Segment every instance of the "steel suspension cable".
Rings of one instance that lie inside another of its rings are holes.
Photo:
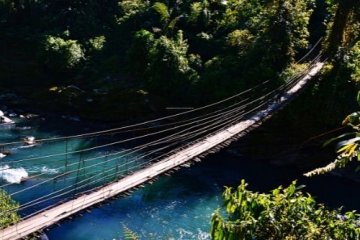
[[[228,123],[230,120],[226,121],[228,122],[220,121],[216,123],[218,123],[222,122],[223,124],[223,125]],[[235,121],[239,120],[238,119],[238,118],[239,117],[235,118]],[[114,169],[109,169],[111,170],[107,170],[107,171],[111,171]],[[73,171],[79,171],[79,169],[75,170]],[[103,170],[100,170],[96,172],[100,172]],[[125,164],[121,165],[119,166],[125,166],[123,165]],[[230,121],[233,122],[234,122],[234,120]],[[24,203],[22,206],[23,208]],[[51,192],[50,196],[52,194]],[[113,160],[115,159],[110,159]],[[93,173],[95,172],[90,172]],[[123,157],[122,155],[121,157]],[[136,158],[138,158],[137,156]],[[127,164],[129,164],[128,162]],[[88,178],[87,180],[89,180]],[[69,188],[68,186],[67,188]],[[42,196],[41,198],[43,198]]]

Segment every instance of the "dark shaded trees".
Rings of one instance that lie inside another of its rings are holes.
[[[333,13],[333,18],[330,24],[330,32],[328,38],[328,44],[327,48],[328,54],[333,55],[337,53],[339,47],[343,47],[354,42],[359,40],[359,29],[358,22],[360,17],[359,12],[360,5],[360,1],[356,0],[338,0],[333,2],[331,0],[328,4],[332,7]]]
[[[38,83],[45,96],[49,88],[54,86],[63,87],[74,84],[84,90],[85,94],[93,98],[98,96],[91,91],[98,88],[116,89],[127,89],[131,92],[144,91],[159,104],[187,104],[188,97],[195,98],[190,102],[198,104],[221,98],[254,85],[267,79],[275,79],[274,84],[278,83],[278,75],[290,63],[296,59],[299,52],[307,48],[309,35],[308,29],[309,19],[314,7],[311,0],[301,1],[277,0],[271,1],[219,0],[179,1],[146,1],[142,0],[130,1],[99,0],[53,1],[44,0],[34,1],[20,1],[3,0],[0,10],[6,12],[0,25],[7,27],[2,29],[7,39],[6,43],[12,43],[8,56],[19,54],[24,55],[24,60],[32,65],[29,69],[34,76],[31,81]],[[24,54],[23,49],[32,50],[41,54]],[[16,76],[21,81],[21,71],[11,70]]]

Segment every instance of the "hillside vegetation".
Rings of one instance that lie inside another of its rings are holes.
[[[228,96],[268,79],[272,79],[274,85],[279,84],[283,72],[290,74],[296,69],[295,61],[305,54],[320,37],[325,37],[323,49],[335,60],[326,69],[325,74],[332,82],[326,81],[322,98],[335,94],[348,95],[348,80],[359,81],[360,72],[359,13],[358,1],[312,0],[214,0],[184,1],[106,0],[74,0],[70,1],[46,0],[0,0],[0,88],[3,93],[14,92],[45,108],[49,101],[56,103],[58,110],[75,111],[94,118],[101,110],[101,115],[108,119],[161,111],[167,106],[195,106]],[[7,95],[3,98],[22,103],[19,99]]]

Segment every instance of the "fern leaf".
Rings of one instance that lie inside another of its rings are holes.
[[[124,236],[125,240],[140,240],[140,238],[137,234],[127,227],[128,226],[123,225]]]

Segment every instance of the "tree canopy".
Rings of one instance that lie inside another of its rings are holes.
[[[1,77],[7,82],[17,79],[21,82],[26,81],[39,87],[38,91],[44,91],[38,96],[44,96],[49,88],[54,86],[63,87],[75,85],[84,90],[88,96],[104,103],[103,98],[92,91],[100,86],[104,89],[127,89],[134,92],[143,91],[148,93],[147,97],[154,105],[200,103],[220,98],[252,86],[267,79],[276,79],[281,71],[308,49],[310,33],[309,28],[310,20],[315,8],[314,0],[238,1],[233,0],[163,1],[146,0],[126,1],[105,0],[78,1],[28,0],[24,1],[2,0],[0,4],[1,19],[0,24],[1,43],[10,47],[1,56],[9,62],[8,66],[1,69],[4,73]],[[16,54],[17,63],[11,61]],[[135,99],[127,99],[131,101],[140,101]],[[140,95],[134,98],[144,98]]]
[[[199,0],[195,1],[125,0],[88,1],[28,0],[19,1],[1,0],[0,5],[0,44],[7,47],[0,50],[0,88],[6,90],[10,88],[23,94],[35,98],[38,105],[54,97],[60,102],[68,98],[59,93],[55,96],[49,89],[56,87],[60,89],[75,85],[84,92],[69,103],[63,102],[56,106],[75,111],[82,109],[87,113],[97,108],[109,113],[112,109],[120,115],[133,114],[140,112],[159,111],[170,105],[196,106],[225,97],[270,79],[273,85],[279,84],[290,70],[296,67],[296,61],[308,51],[320,37],[324,37],[323,49],[330,57],[332,67],[329,76],[331,84],[321,83],[321,102],[317,108],[321,110],[330,97],[350,78],[357,83],[359,72],[358,62],[359,22],[359,1],[355,0],[272,0]],[[349,90],[347,88],[338,98],[348,101]],[[24,87],[20,90],[12,86],[16,84]],[[94,99],[90,105],[84,98]],[[108,104],[116,101],[123,104]],[[37,88],[36,94],[31,90]],[[112,116],[104,114],[107,119]]]

